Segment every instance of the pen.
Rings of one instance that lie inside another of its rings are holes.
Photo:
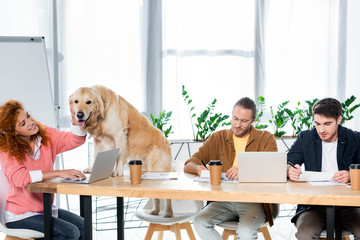
[[[207,168],[206,164],[201,160],[202,164],[206,167],[204,168]]]
[[[293,167],[293,168],[297,169],[295,166],[295,164],[291,162],[289,162],[287,163]]]
[[[294,168],[296,168],[294,164],[292,162],[288,162],[288,164],[292,166]]]

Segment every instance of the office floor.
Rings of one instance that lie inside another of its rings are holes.
[[[290,222],[290,218],[286,217],[276,219],[274,226],[269,229],[271,236],[273,240],[294,240],[296,239],[294,234],[296,230],[294,226]],[[143,240],[145,236],[147,228],[135,228],[133,229],[125,229],[125,240]],[[116,230],[99,231],[94,230],[93,235],[93,240],[116,239]],[[175,240],[175,235],[171,232],[165,231],[163,240]],[[183,229],[180,237],[184,240],[188,240],[189,239],[185,231]],[[3,240],[5,236],[0,231],[0,239]],[[259,240],[264,240],[262,234],[259,234]],[[157,239],[157,233],[155,233],[152,239]],[[196,239],[201,239],[197,235],[195,231]],[[220,233],[223,230],[219,230]]]
[[[271,236],[273,240],[294,240],[296,239],[294,234],[296,230],[294,226],[290,222],[290,218],[286,217],[287,218],[278,218],[273,226],[269,230]],[[145,236],[147,228],[141,228],[139,229],[131,229],[125,230],[125,239],[134,240],[143,240]],[[94,240],[112,239],[116,239],[116,231],[97,231],[94,235]],[[174,240],[175,236],[173,232],[165,231],[163,240]],[[184,230],[182,230],[181,237],[184,240],[188,240],[189,238]],[[157,239],[157,233],[155,233],[151,239]],[[259,234],[259,240],[264,240],[262,234]],[[196,239],[200,239],[198,236],[195,231]],[[222,229],[215,228],[221,233]]]

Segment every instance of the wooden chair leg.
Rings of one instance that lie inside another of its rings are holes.
[[[190,240],[196,240],[193,230],[191,226],[190,222],[185,222],[187,223],[183,223],[183,228],[186,230]]]
[[[4,239],[5,240],[24,240],[24,239],[13,236],[6,235]],[[33,238],[29,238],[31,239],[27,239],[30,240],[36,240]]]
[[[350,237],[348,236],[344,236],[340,239],[345,240],[350,240]],[[326,238],[320,237],[319,240],[326,240]]]
[[[228,240],[229,236],[232,235],[236,235],[236,230],[224,229],[222,236],[223,240]]]
[[[163,238],[164,231],[158,231],[158,240],[162,240]]]
[[[153,234],[157,226],[157,224],[150,223],[144,239],[145,240],[151,240]]]
[[[175,233],[176,239],[177,240],[181,240],[180,224],[176,223],[178,224],[171,225],[169,230]]]
[[[259,231],[263,234],[265,240],[272,240],[271,237],[271,236],[268,230],[267,226],[263,226],[265,227],[261,227]]]
[[[4,239],[5,240],[24,240],[24,239],[13,236],[6,235]],[[33,238],[29,238],[31,239],[27,239],[30,240],[36,240]]]

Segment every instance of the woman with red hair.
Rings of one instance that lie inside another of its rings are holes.
[[[67,178],[85,178],[85,176],[81,171],[73,169],[67,170],[54,170],[54,164],[57,154],[73,149],[83,144],[86,139],[86,132],[82,131],[78,124],[72,110],[71,113],[73,123],[71,132],[60,131],[55,128],[48,127],[33,119],[30,113],[25,111],[21,102],[13,100],[9,100],[0,106],[0,160],[1,168],[5,175],[11,191],[7,197],[6,204],[5,220],[7,228],[19,228],[36,230],[44,233],[43,201],[43,196],[39,193],[29,193],[27,190],[27,184],[51,179],[58,177]],[[82,217],[65,210],[53,206],[53,226],[52,233],[53,239],[84,239],[83,233],[84,221]]]

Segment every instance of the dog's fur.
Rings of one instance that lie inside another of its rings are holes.
[[[117,160],[117,164],[112,176],[123,176],[123,167],[127,160],[135,159],[139,159],[143,161],[142,171],[173,171],[170,145],[168,141],[162,133],[157,128],[152,125],[148,119],[122,97],[115,94],[115,92],[103,86],[96,85],[91,87],[83,87],[78,89],[69,97],[69,101],[73,103],[73,110],[82,129],[88,132],[94,139],[95,150],[94,157],[98,152],[115,148],[120,148],[120,152]],[[167,199],[165,217],[173,217],[171,201]],[[160,211],[159,206],[159,201],[154,199],[154,208],[149,214],[157,215]]]

